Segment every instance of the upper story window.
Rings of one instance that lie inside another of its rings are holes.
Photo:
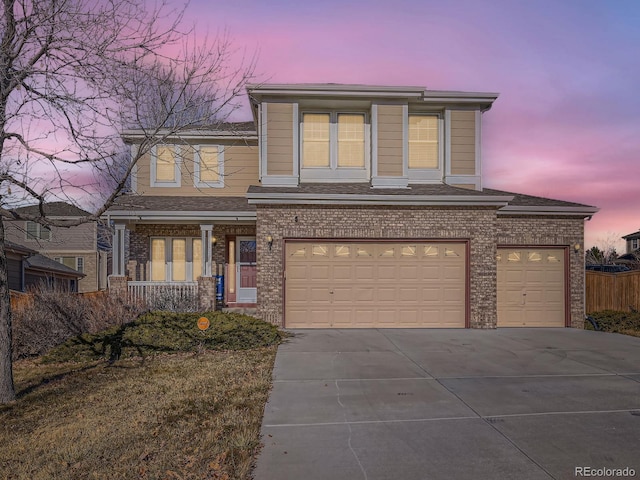
[[[632,239],[630,240],[631,250],[638,250],[636,249],[640,248],[640,239]]]
[[[438,169],[440,165],[439,158],[439,118],[435,115],[414,115],[410,114],[408,120],[408,169]]]
[[[368,171],[368,127],[365,114],[353,113],[329,112],[331,113],[303,113],[301,125],[301,168],[303,176],[312,179],[320,179],[339,178],[348,179],[352,178],[365,179]]]
[[[223,175],[224,161],[223,162],[224,152],[223,147],[215,145],[201,145],[195,148],[194,157],[195,186],[201,188],[220,188],[224,187]]]
[[[26,221],[26,240],[40,240],[49,241],[51,238],[51,230],[47,227],[31,221]]]
[[[151,162],[151,187],[180,187],[181,183],[180,166],[180,147],[176,145],[157,145],[152,149]]]

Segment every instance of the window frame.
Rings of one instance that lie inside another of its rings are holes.
[[[197,278],[194,278],[194,240],[202,241],[201,237],[183,236],[150,236],[149,243],[148,275],[149,281],[158,283],[167,282],[186,283],[197,282]],[[174,280],[173,257],[173,240],[185,240],[185,280]],[[153,240],[162,240],[164,243],[164,250],[165,256],[163,266],[164,276],[164,280],[153,280]],[[202,276],[202,269],[200,269],[200,276]],[[200,257],[202,256],[200,250]]]
[[[444,116],[442,112],[428,111],[409,111],[406,118],[406,169],[409,180],[409,183],[442,183],[444,176],[444,142],[445,138],[444,131]],[[437,156],[438,166],[435,168],[414,168],[410,167],[409,151],[410,141],[410,118],[420,116],[435,117],[437,120]]]
[[[640,238],[636,238],[634,239],[630,239],[630,244],[631,250],[632,252],[640,248]]]
[[[53,258],[56,262],[57,262],[66,266],[69,267],[69,265],[64,264],[64,260],[68,258],[70,259],[74,259],[75,266],[69,268],[73,268],[80,273],[84,273],[84,257],[76,256],[57,256]],[[82,269],[79,268],[82,267]]]
[[[174,144],[159,144],[153,146],[151,150],[150,175],[150,187],[168,187],[172,188],[181,187],[181,175],[182,153],[182,149],[180,145]],[[157,152],[158,148],[164,148],[173,149],[174,169],[174,181],[157,180]]]
[[[37,222],[26,220],[25,223],[25,239],[29,241],[50,241],[52,236],[51,228],[44,226]],[[36,227],[36,231],[35,235],[29,234],[29,225],[33,225]],[[43,232],[47,232],[46,239],[44,235],[43,237]]]
[[[366,181],[370,179],[371,163],[371,120],[369,112],[360,110],[340,109],[325,110],[321,109],[308,109],[300,112],[298,125],[299,133],[299,141],[298,150],[299,154],[300,176],[301,181],[320,181],[329,180],[352,181]],[[329,115],[329,166],[305,166],[304,161],[304,117],[308,114],[314,114]],[[344,166],[339,166],[339,146],[338,137],[339,133],[338,120],[340,115],[357,115],[363,117],[364,139],[364,163],[362,167]]]
[[[194,146],[194,185],[198,188],[224,188],[224,151],[225,147],[223,145],[215,144],[201,144]],[[214,147],[218,149],[217,156],[218,180],[214,182],[201,181],[201,150],[204,146],[205,148]]]

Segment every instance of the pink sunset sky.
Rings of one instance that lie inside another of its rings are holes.
[[[624,248],[620,236],[640,230],[640,188],[640,1],[547,0],[534,2],[519,0],[490,1],[454,0],[378,1],[326,0],[322,2],[276,1],[224,1],[194,0],[188,7],[186,20],[196,22],[197,30],[212,34],[226,28],[238,48],[258,52],[257,81],[280,83],[321,82],[423,86],[430,89],[496,92],[500,94],[492,109],[483,116],[483,186],[589,204],[602,209],[586,225],[586,246],[607,246],[613,241],[620,253]],[[248,109],[243,119],[250,119]]]

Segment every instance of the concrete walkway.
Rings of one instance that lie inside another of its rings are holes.
[[[500,329],[491,331],[477,330],[294,330],[295,337],[279,347],[274,373],[274,386],[264,414],[262,430],[263,449],[254,473],[257,480],[293,479],[312,480],[367,479],[549,479],[580,478],[575,469],[633,469],[640,479],[640,338],[571,329]]]

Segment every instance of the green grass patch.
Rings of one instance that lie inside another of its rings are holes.
[[[636,336],[640,336],[640,312],[628,312],[607,310],[589,314],[597,323],[602,331]],[[585,329],[590,330],[594,330],[594,328],[588,320],[585,320]]]
[[[107,358],[111,361],[138,356],[146,356],[158,353],[210,350],[246,350],[278,344],[283,334],[273,325],[246,315],[219,312],[191,313],[153,312],[139,316],[135,321],[94,334],[85,334],[72,338],[52,350],[42,358],[44,362],[87,361]],[[210,327],[206,330],[200,330],[197,326],[197,320],[203,316],[209,319]]]

